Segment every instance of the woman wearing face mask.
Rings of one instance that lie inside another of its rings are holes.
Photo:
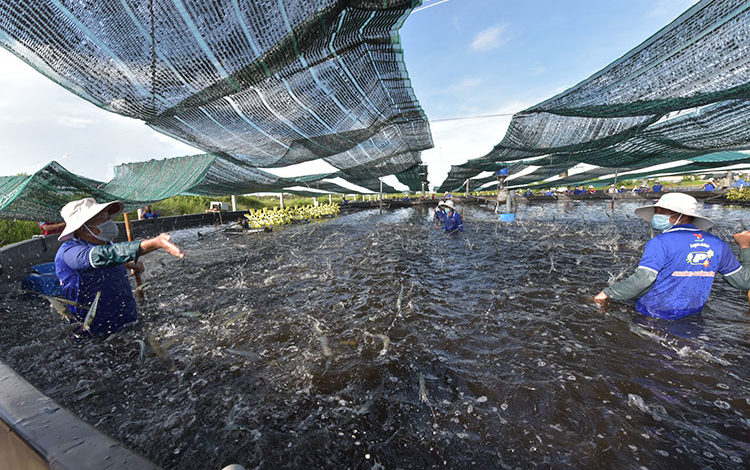
[[[653,228],[662,232],[647,243],[638,267],[632,276],[603,290],[593,300],[602,307],[609,299],[620,300],[636,299],[636,309],[642,314],[659,318],[674,319],[700,313],[708,298],[716,273],[721,273],[731,286],[743,290],[750,288],[750,232],[746,231],[733,235],[740,248],[741,265],[733,254],[728,244],[705,230],[714,225],[711,220],[697,215],[697,201],[691,196],[680,193],[669,193],[662,196],[655,205],[637,208],[635,212],[637,216],[649,222]]]
[[[168,234],[162,234],[157,237],[140,241],[113,243],[119,232],[117,225],[112,219],[123,211],[123,204],[117,201],[100,205],[91,197],[67,203],[60,212],[67,226],[58,239],[64,241],[55,257],[56,274],[60,279],[66,299],[88,306],[93,302],[97,292],[101,293],[95,316],[90,328],[91,333],[98,336],[106,336],[137,320],[137,311],[126,269],[133,269],[138,273],[143,272],[144,266],[138,259],[141,255],[159,249],[163,249],[173,255],[182,258],[185,254],[171,242]],[[85,318],[88,310],[69,306],[71,313],[82,322]],[[84,331],[77,331],[76,335],[86,335]]]

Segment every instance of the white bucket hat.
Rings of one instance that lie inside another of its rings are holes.
[[[650,223],[656,207],[670,210],[693,218],[693,223],[695,227],[701,230],[706,230],[713,226],[714,222],[707,218],[699,216],[697,211],[698,203],[696,199],[688,194],[680,193],[667,193],[660,197],[658,201],[653,205],[640,207],[635,209],[635,215]]]
[[[123,211],[124,207],[122,203],[118,201],[106,203],[97,203],[94,198],[86,198],[78,200],[72,201],[68,203],[61,209],[60,213],[66,224],[65,228],[58,238],[62,242],[70,239],[75,231],[81,227],[88,221],[102,211],[108,208],[111,217],[117,216]]]
[[[439,203],[439,206],[443,206],[448,207],[453,210],[454,210],[454,204],[452,200],[447,200],[449,201],[444,201]]]

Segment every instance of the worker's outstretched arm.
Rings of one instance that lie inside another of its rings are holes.
[[[729,262],[722,260],[722,264],[720,271],[728,283],[732,286],[738,289],[745,290],[750,289],[750,231],[744,231],[733,235],[740,248],[740,252],[739,261],[741,265],[737,268],[737,262],[732,254],[728,253]],[[735,268],[728,272],[723,271],[728,268]]]
[[[628,300],[641,297],[649,290],[656,279],[658,273],[653,270],[640,266],[636,270],[634,274],[624,280],[602,290],[610,299],[617,300]]]

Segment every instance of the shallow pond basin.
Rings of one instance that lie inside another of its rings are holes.
[[[45,301],[21,292],[17,283],[0,284],[0,357],[37,387],[93,425],[166,468],[206,469],[238,462],[248,468],[497,468],[501,467],[740,468],[750,460],[750,321],[747,296],[717,277],[709,302],[700,316],[670,322],[643,318],[629,304],[613,304],[602,314],[590,299],[609,283],[631,274],[651,233],[646,223],[633,216],[633,203],[577,202],[521,206],[513,224],[498,224],[490,212],[467,206],[465,233],[450,237],[433,228],[431,210],[423,208],[360,212],[325,221],[253,235],[230,235],[208,228],[178,232],[173,236],[187,254],[182,261],[160,254],[145,256],[147,285],[139,325],[106,339],[75,345],[65,339],[66,327]],[[703,213],[719,222],[715,233],[727,240],[749,213],[741,209],[705,205]],[[167,349],[168,359],[158,358],[147,345],[146,329]]]

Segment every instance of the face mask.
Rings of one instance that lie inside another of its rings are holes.
[[[112,242],[116,238],[119,233],[119,229],[116,223],[111,220],[109,220],[97,226],[96,226],[100,231],[99,235],[94,234],[89,228],[88,226],[84,225],[91,235],[101,241],[108,242]]]
[[[663,231],[669,229],[674,225],[670,221],[670,216],[663,214],[653,214],[651,224],[654,229]]]

